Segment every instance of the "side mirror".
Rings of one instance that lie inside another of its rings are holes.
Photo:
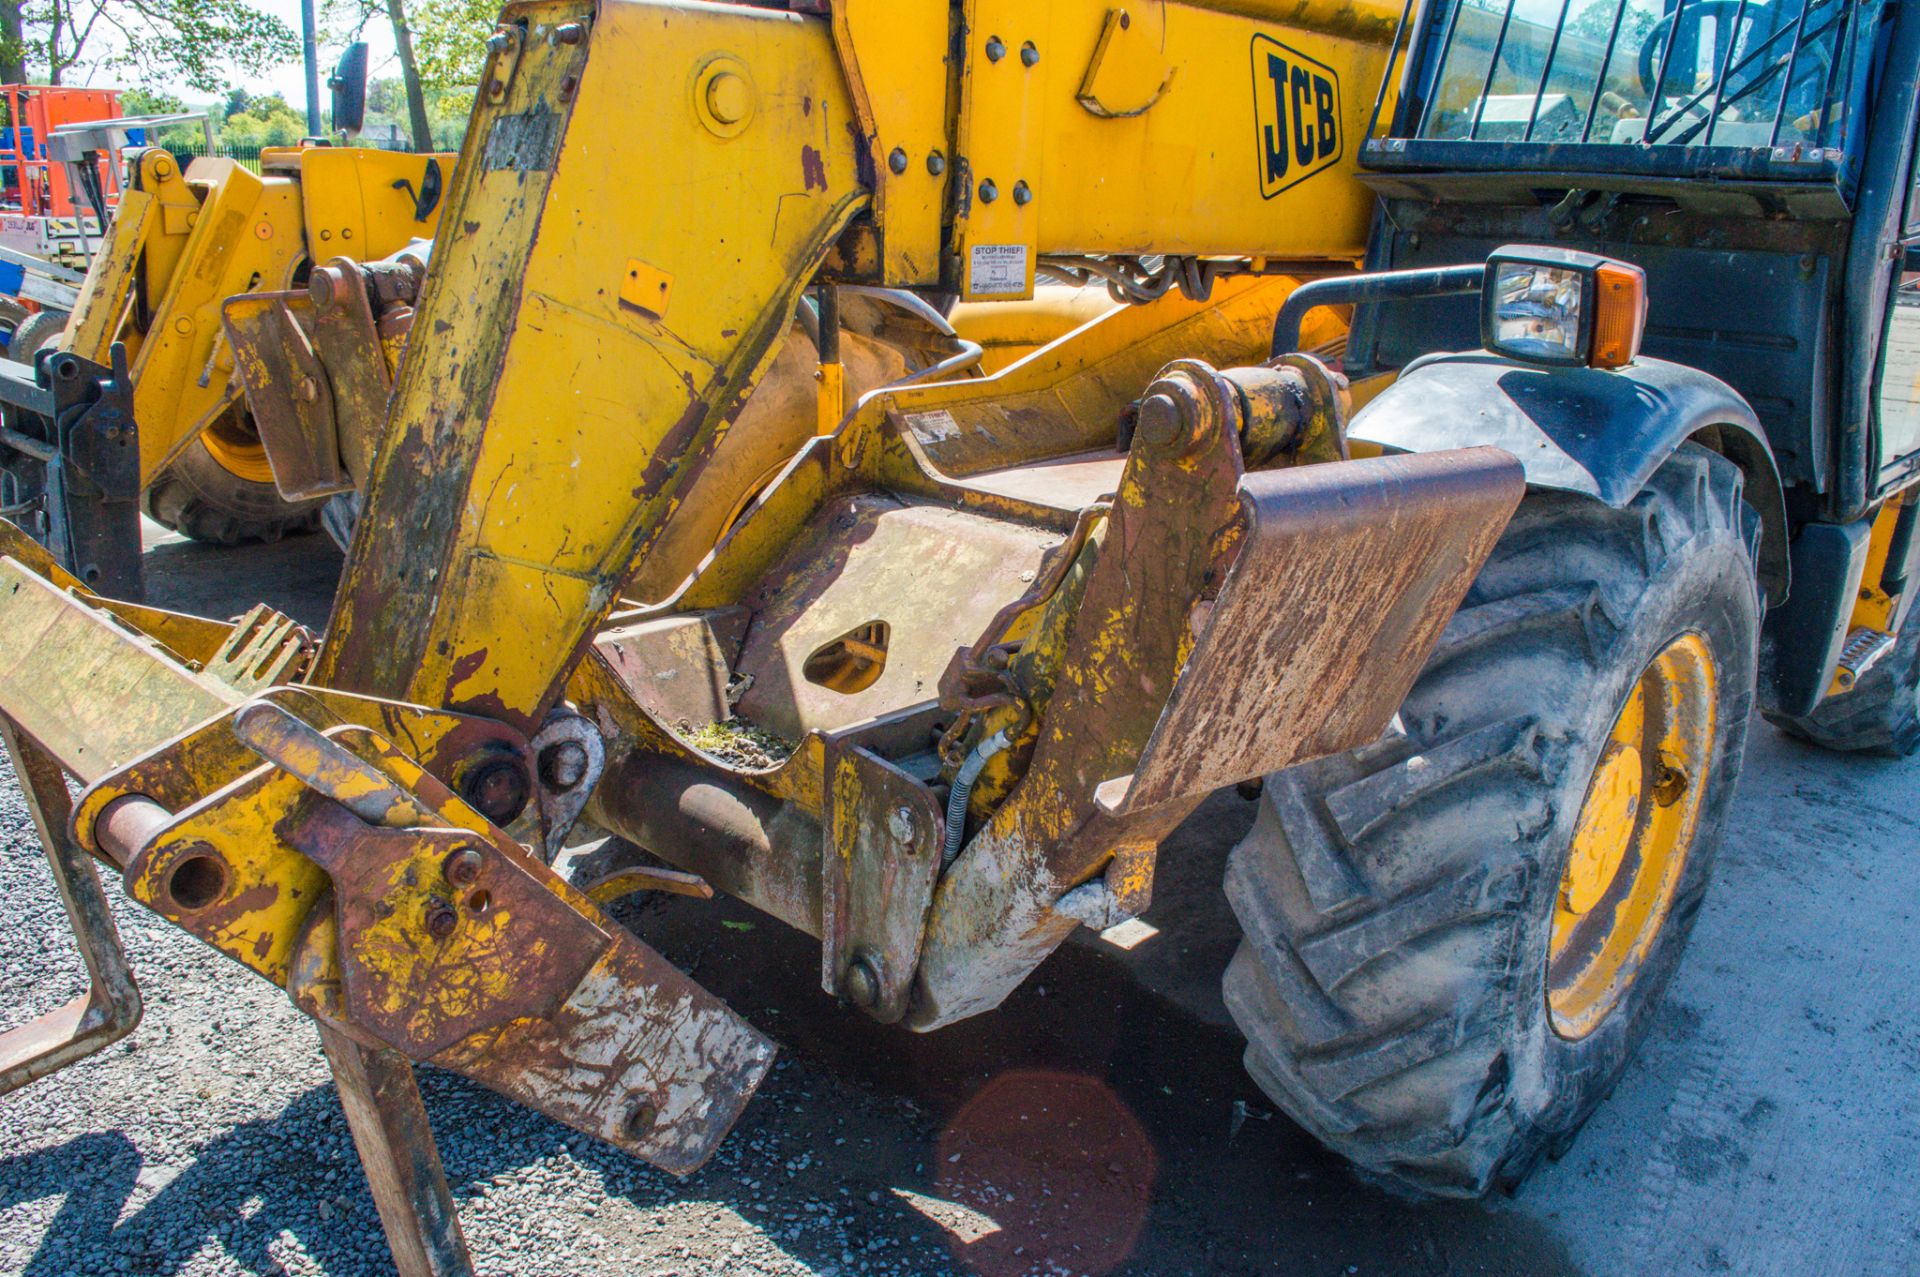
[[[350,135],[357,134],[364,125],[368,68],[368,45],[363,42],[355,42],[347,47],[329,78],[328,83],[331,93],[331,116],[333,129]]]

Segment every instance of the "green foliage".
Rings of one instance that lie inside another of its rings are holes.
[[[409,7],[409,24],[413,32],[415,53],[423,88],[447,89],[477,84],[485,58],[485,41],[495,28],[500,6],[493,0],[418,0]]]
[[[236,147],[278,146],[293,145],[306,133],[305,117],[277,94],[247,98],[243,109],[228,114],[221,129],[220,139],[223,144]]]
[[[429,86],[423,89],[435,150],[457,150],[464,136],[474,97],[474,89],[466,86],[454,87]],[[403,83],[398,77],[384,77],[369,82],[365,137],[386,137],[391,124],[403,138],[408,132],[408,110]]]
[[[120,102],[123,113],[130,116],[176,114],[190,109],[180,97],[172,94],[137,88],[122,90]],[[149,137],[150,142],[173,149],[187,149],[204,142],[204,133],[199,121],[191,121],[165,127]]]
[[[242,0],[28,0],[20,5],[23,47],[28,75],[54,83],[85,57],[90,66],[111,77],[134,82],[178,81],[200,92],[222,92],[230,68],[244,67],[252,71],[298,59],[301,50],[298,35],[285,23]]]

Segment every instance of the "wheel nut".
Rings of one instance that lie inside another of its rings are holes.
[[[542,779],[550,788],[560,791],[570,790],[584,780],[589,764],[589,756],[585,747],[577,741],[568,740],[555,743],[541,753],[540,766]]]
[[[478,881],[485,860],[479,850],[472,847],[462,847],[450,853],[444,862],[443,871],[448,881],[457,886],[468,886]]]
[[[458,921],[457,915],[448,903],[437,898],[429,902],[425,922],[426,928],[430,936],[437,940],[445,940],[454,932]]]

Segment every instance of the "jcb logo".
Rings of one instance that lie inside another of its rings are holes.
[[[1255,35],[1251,45],[1260,177],[1263,198],[1269,198],[1336,163],[1342,153],[1341,120],[1338,78],[1334,70],[1268,37]]]

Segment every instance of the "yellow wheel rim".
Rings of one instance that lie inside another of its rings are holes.
[[[1650,662],[1619,711],[1589,781],[1554,906],[1548,975],[1548,999],[1553,1028],[1564,1039],[1584,1038],[1605,1020],[1633,981],[1666,920],[1692,844],[1712,764],[1716,734],[1716,671],[1709,648],[1698,634],[1677,637]]]
[[[274,477],[265,449],[247,416],[243,413],[226,413],[204,429],[199,436],[207,451],[220,466],[238,478],[255,483],[273,484]]]

